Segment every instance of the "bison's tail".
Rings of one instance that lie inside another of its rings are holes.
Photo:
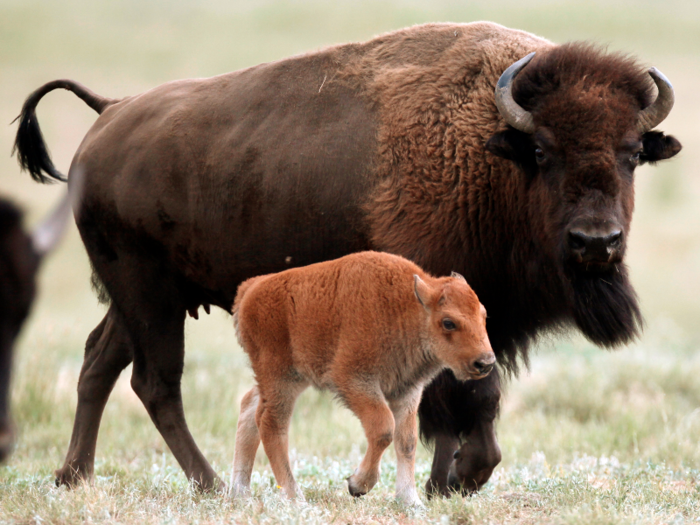
[[[28,171],[33,179],[38,182],[45,183],[53,182],[53,180],[66,181],[66,177],[55,168],[51,159],[38,123],[35,109],[42,97],[54,89],[63,88],[71,91],[99,114],[103,112],[105,108],[118,101],[100,96],[78,83],[70,80],[55,80],[44,85],[32,93],[24,103],[21,113],[15,120],[20,120],[12,154],[17,153],[19,162],[22,169]]]

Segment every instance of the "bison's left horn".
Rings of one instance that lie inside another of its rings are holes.
[[[52,251],[57,245],[63,236],[67,228],[72,209],[77,207],[82,195],[84,180],[84,170],[80,167],[78,167],[71,172],[69,179],[70,188],[50,215],[39,224],[32,233],[31,237],[34,250],[40,258]]]
[[[658,89],[658,95],[655,101],[649,106],[640,112],[637,122],[637,132],[644,133],[652,129],[662,122],[669,114],[674,104],[674,91],[672,85],[665,75],[654,67],[649,69],[649,73]]]
[[[495,91],[495,102],[499,112],[509,125],[525,133],[531,134],[535,132],[535,127],[532,115],[515,102],[512,93],[512,83],[513,79],[531,60],[536,54],[533,52],[514,63],[504,71],[498,81]]]

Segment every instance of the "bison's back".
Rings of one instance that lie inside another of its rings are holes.
[[[497,73],[488,61],[501,39],[514,55],[520,48],[543,43],[534,37],[493,24],[432,24],[390,33],[363,44],[344,45],[211,78],[175,81],[109,106],[91,129],[73,160],[87,171],[84,203],[78,224],[98,274],[108,281],[102,265],[125,251],[165,263],[175,276],[191,284],[192,303],[209,302],[230,309],[237,285],[248,277],[335,258],[372,247],[414,258],[436,274],[443,271],[429,258],[417,255],[433,253],[414,238],[407,246],[404,231],[430,222],[412,202],[396,202],[396,177],[412,176],[406,162],[423,174],[423,163],[459,157],[460,152],[430,151],[431,137],[413,137],[425,122],[425,111],[455,98],[439,91],[454,81],[469,92],[472,82],[465,75],[487,73],[487,85]],[[470,109],[459,125],[479,119],[484,110],[496,114],[488,102]],[[435,172],[446,181],[428,181],[434,189],[444,183],[454,189],[454,169]],[[414,144],[416,151],[402,151],[400,145]],[[121,285],[105,282],[108,291]],[[419,191],[409,194],[424,201]],[[481,133],[479,126],[469,133]]]
[[[89,132],[75,158],[88,174],[85,192],[86,212],[80,228],[89,230],[97,222],[114,251],[134,250],[133,243],[122,237],[126,228],[165,247],[164,256],[187,278],[210,290],[223,290],[230,301],[238,283],[249,276],[335,257],[367,247],[358,217],[367,177],[376,154],[375,118],[368,102],[347,86],[332,79],[338,69],[332,57],[323,53],[260,66],[213,78],[173,82],[109,107]]]

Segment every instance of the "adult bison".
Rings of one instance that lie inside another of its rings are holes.
[[[23,108],[16,142],[21,163],[38,182],[62,178],[51,163],[36,121],[35,108],[42,96],[59,87],[71,90],[100,114],[72,161],[86,171],[85,193],[77,222],[96,275],[111,303],[107,315],[88,339],[79,384],[75,424],[64,467],[57,471],[57,482],[69,484],[92,475],[96,441],[103,408],[120,372],[133,360],[132,386],[188,477],[209,489],[220,480],[198,449],[185,423],[180,386],[184,354],[183,329],[186,314],[213,304],[230,311],[238,283],[250,277],[370,249],[402,254],[435,275],[462,272],[487,308],[489,337],[503,369],[513,372],[538,334],[573,326],[598,345],[612,348],[636,337],[642,320],[623,260],[633,207],[633,171],[638,164],[668,158],[680,151],[680,142],[652,129],[666,117],[673,103],[673,88],[657,70],[642,70],[631,58],[605,54],[586,44],[556,45],[535,36],[489,23],[424,25],[393,32],[364,43],[344,45],[215,77],[171,82],[140,95],[117,100],[103,98],[72,81],[51,82],[30,95]],[[473,490],[486,481],[501,457],[492,427],[500,396],[497,373],[481,381],[461,383],[446,371],[427,389],[421,407],[421,431],[437,447],[428,490],[444,492],[460,436],[469,439],[453,465],[451,480]]]
[[[56,246],[66,228],[70,217],[71,201],[76,195],[66,193],[58,206],[31,234],[26,234],[22,226],[22,215],[19,209],[8,200],[0,198],[0,463],[8,457],[14,442],[14,434],[10,414],[10,389],[14,342],[28,314],[35,295],[36,283],[36,275],[43,257]]]

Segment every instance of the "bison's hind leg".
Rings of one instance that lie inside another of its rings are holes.
[[[256,453],[260,443],[260,437],[256,421],[256,415],[260,398],[257,385],[245,394],[241,402],[241,407],[236,431],[232,478],[231,483],[231,493],[233,497],[249,495],[251,477]]]
[[[71,440],[63,467],[56,471],[56,484],[73,486],[82,480],[89,480],[93,473],[96,445],[100,423],[104,408],[116,381],[121,372],[132,361],[132,345],[121,318],[116,309],[112,306],[102,321],[93,331],[87,340],[83,364],[80,374],[78,386],[78,401]]]
[[[131,382],[133,389],[144,405],[149,415],[188,478],[203,490],[224,490],[224,485],[195,443],[186,422],[182,400],[181,381],[184,365],[184,328],[186,309],[182,303],[147,292],[140,296],[142,302],[135,305],[139,307],[127,321],[134,345],[134,358]],[[146,294],[156,297],[153,301],[146,300]]]

